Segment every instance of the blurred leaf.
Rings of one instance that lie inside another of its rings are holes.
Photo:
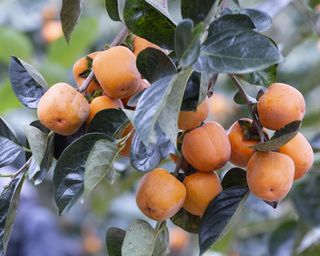
[[[248,194],[248,188],[245,186],[232,186],[224,190],[215,198],[210,202],[206,210],[203,215],[200,227],[199,237],[200,255],[207,251],[213,243],[223,237],[225,233],[229,230],[236,221],[240,212],[241,212]]]
[[[310,143],[314,151],[320,151],[320,133],[318,134],[312,138]]]
[[[276,81],[277,77],[277,66],[279,65],[274,65],[264,70],[258,71],[252,73],[246,74],[239,76],[241,79],[246,81],[251,84],[255,85],[264,86],[268,87],[268,86]]]
[[[83,193],[84,189],[84,174],[87,157],[88,157],[96,141],[103,139],[110,139],[107,135],[100,133],[91,133],[83,136],[76,140],[70,145],[65,149],[58,160],[54,170],[53,181],[53,188],[55,201],[59,209],[59,215],[63,212],[66,207],[70,209]]]
[[[11,56],[20,56],[20,58],[29,60],[31,57],[33,53],[33,49],[32,44],[30,40],[26,35],[21,32],[15,30],[11,27],[0,27],[0,49],[2,49],[0,52],[0,62],[2,62],[7,63]]]
[[[283,59],[278,49],[269,38],[254,31],[243,29],[231,29],[214,34],[209,37],[203,45],[200,55],[197,61],[194,65],[195,70],[199,72],[232,73],[239,74],[248,73],[264,69],[279,62]]]
[[[170,153],[174,153],[176,151],[174,146],[158,125],[157,124],[156,129],[157,144],[150,144],[147,148],[139,138],[138,134],[135,134],[131,144],[130,157],[130,161],[132,166],[139,171],[146,172],[152,170],[158,166],[162,159],[164,159],[168,157]]]
[[[114,180],[114,176],[116,171],[113,168],[113,162],[119,153],[117,142],[111,138],[105,139],[107,138],[96,141],[87,158],[84,175],[84,192],[85,196],[89,194],[103,178],[107,177],[108,181],[113,184]]]
[[[170,219],[174,224],[186,231],[190,233],[193,233],[198,234],[199,232],[201,220],[202,219],[198,216],[193,215],[186,211],[185,209],[181,208],[179,212]]]
[[[62,0],[62,5],[60,15],[63,33],[66,40],[69,43],[71,35],[81,15],[82,9],[82,0]]]
[[[158,230],[154,230],[150,224],[142,220],[135,220],[130,226],[125,236],[122,247],[122,256],[159,256],[166,255],[168,245],[169,241],[169,233],[165,222],[161,223]]]
[[[169,57],[164,53],[160,50],[153,48],[147,48],[139,53],[136,63],[137,63],[137,67],[142,76],[146,79],[151,83],[153,83],[161,78],[178,73],[175,65]]]
[[[201,74],[198,72],[193,72],[190,77],[187,83],[186,88],[184,92],[183,99],[180,111],[195,111],[199,103],[199,94],[200,88]]]
[[[157,122],[163,131],[175,145],[177,137],[178,131],[177,121],[184,92],[187,82],[192,72],[192,68],[180,71],[178,74],[160,79],[153,84],[145,91],[140,99],[137,107],[135,111],[133,123],[140,138],[146,146],[153,143],[153,145],[157,141],[155,129]]]
[[[126,231],[119,228],[111,227],[113,228],[108,229],[106,237],[106,240],[108,255],[115,256],[121,256],[121,249],[125,235],[126,235]]]
[[[293,121],[282,128],[275,132],[271,139],[263,143],[260,143],[250,147],[256,150],[261,151],[270,151],[279,149],[282,146],[288,142],[299,132],[301,125],[301,121]]]
[[[196,24],[204,20],[208,14],[210,10],[216,1],[217,0],[207,0],[203,1],[199,0],[182,0],[181,3],[181,13],[183,18],[189,18],[193,20],[195,24]]]
[[[20,101],[23,105],[29,108],[37,108],[38,103],[43,94],[45,93],[47,84],[42,76],[34,67],[20,59],[16,57],[11,57],[9,67],[9,75],[12,87],[14,91],[16,96]]]
[[[17,207],[18,207],[18,203],[20,198],[20,195],[24,181],[26,175],[21,175],[15,178],[9,183],[7,187],[5,187],[0,196],[0,255],[6,255],[7,246],[9,241],[15,220]]]
[[[217,33],[223,32],[227,30],[240,29],[247,29],[251,30],[255,29],[255,26],[250,17],[244,14],[226,14],[213,21],[210,25],[208,31],[208,37],[214,36]]]
[[[125,23],[130,31],[135,34],[146,39],[159,46],[166,49],[173,49],[174,45],[174,33],[176,25],[175,24],[170,17],[169,13],[161,6],[154,1],[146,0],[127,0],[125,5],[124,12],[124,17]]]
[[[114,21],[121,21],[118,8],[118,0],[105,0],[106,8],[107,11],[110,18]]]
[[[12,89],[9,79],[6,79],[3,84],[0,84],[0,96],[1,100],[0,109],[0,115],[5,113],[10,110],[13,109],[20,107],[21,107],[21,103],[20,102],[16,97],[13,90]]]
[[[235,186],[243,186],[243,187],[247,186],[246,171],[240,168],[238,168],[237,167],[229,170],[223,177],[221,184],[224,190],[225,189]]]

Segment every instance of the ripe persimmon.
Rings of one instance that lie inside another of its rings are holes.
[[[147,216],[152,219],[158,221],[162,221],[172,217],[181,209],[186,197],[186,190],[183,184],[179,180],[164,169],[158,168],[151,171],[144,175],[139,185],[136,195],[136,201],[137,205],[142,212]]]
[[[140,79],[138,87],[136,92],[132,93],[134,94],[127,97],[120,100],[122,101],[123,105],[127,106],[127,104],[131,97],[135,94],[139,93],[140,92],[149,87],[150,87],[150,83],[145,79]]]
[[[87,119],[88,118],[90,109],[89,104],[83,95],[74,88],[68,84],[64,83],[57,83],[48,89],[45,93],[41,98],[39,102],[37,111],[38,117],[40,121],[44,126],[58,134],[63,135],[70,135],[76,132]]]
[[[222,190],[222,187],[219,178],[217,174],[212,172],[197,172],[190,175],[185,178],[183,182],[187,192],[186,199],[184,203],[183,208],[189,212],[194,215],[202,216],[208,205]]]
[[[264,200],[269,201],[278,201],[284,198],[288,193],[293,185],[295,168],[293,160],[288,156],[284,154],[277,152],[255,152],[250,159],[248,164],[247,173],[247,180],[250,191],[256,196]]]
[[[143,38],[135,35],[133,41],[133,52],[137,57],[139,53],[145,49],[151,47],[151,48],[155,48],[159,50],[163,50],[160,47],[155,44],[154,44]]]
[[[93,69],[95,76],[99,82],[105,93],[109,96],[113,98],[124,98],[128,97],[132,95],[137,91],[141,77],[136,66],[136,56],[127,48],[123,46],[115,46],[101,52],[96,55],[93,61]]]
[[[182,153],[186,160],[195,168],[200,171],[208,172],[211,171],[216,170],[224,166],[230,158],[231,152],[231,148],[227,133],[224,129],[219,123],[215,122],[208,122],[201,126],[189,131],[185,135],[182,144]]]
[[[259,99],[257,104],[257,108],[260,122],[265,127],[272,130],[277,130],[281,128],[291,122],[298,120],[302,120],[305,114],[305,103],[303,95],[299,91],[293,87],[289,85],[282,83],[273,83],[268,89]]]

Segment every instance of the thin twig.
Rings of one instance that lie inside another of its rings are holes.
[[[30,157],[27,162],[25,162],[23,166],[17,171],[15,173],[7,174],[0,174],[0,177],[5,178],[14,178],[16,177],[22,172],[29,167],[30,163],[31,163],[32,157]]]
[[[121,43],[123,39],[127,36],[128,30],[126,26],[123,26],[119,33],[116,36],[110,44],[110,48],[111,47],[115,46]],[[82,93],[87,90],[87,89],[94,78],[94,74],[93,70],[91,70],[88,76],[82,84],[80,88],[77,90],[81,93]]]
[[[231,78],[238,89],[240,93],[244,99],[248,108],[253,121],[253,125],[254,125],[258,132],[259,136],[261,142],[264,142],[265,136],[262,130],[262,126],[254,112],[252,106],[253,106],[247,94],[244,90],[239,80],[233,75],[229,74],[230,79]]]

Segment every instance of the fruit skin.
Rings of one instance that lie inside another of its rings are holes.
[[[295,165],[295,174],[294,179],[296,180],[304,176],[307,171],[312,167],[314,160],[314,153],[311,146],[305,137],[299,132],[296,136],[287,143],[281,147],[279,148],[279,152],[288,155],[293,161]]]
[[[114,108],[115,109],[123,108],[123,104],[122,104],[121,100],[117,99],[113,99],[106,95],[102,95],[102,96],[95,97],[90,104],[90,111],[88,119],[88,121],[86,122],[90,123],[96,114],[100,111],[106,109]]]
[[[152,171],[145,174],[140,183],[136,195],[136,201],[137,205],[142,212],[147,216],[152,219],[158,221],[162,221],[172,217],[180,210],[185,200],[186,196],[186,190],[183,184],[176,178],[167,171],[161,168],[157,168]]]
[[[195,111],[180,111],[178,121],[178,125],[179,129],[184,130],[189,130],[194,128],[200,125],[207,117],[209,113],[209,109],[208,98],[204,98],[206,99],[200,103]]]
[[[203,125],[199,127],[187,132],[184,137],[182,144],[182,153],[186,160],[195,168],[200,171],[207,172],[211,171],[216,170],[224,166],[230,158],[231,152],[231,148],[229,140],[226,132],[220,124],[216,122],[208,122]]]
[[[294,171],[295,169],[293,160],[285,154],[269,151],[271,152],[255,152],[249,161],[247,171],[247,180],[250,191],[256,196],[264,200],[269,201],[278,201],[282,199],[287,195],[291,188],[293,184],[294,178]]]
[[[189,212],[194,215],[202,216],[208,205],[222,190],[222,187],[219,178],[216,173],[208,172],[197,172],[188,176],[184,179],[183,183],[186,189],[187,194],[186,199],[184,203],[183,208]]]
[[[92,59],[96,58],[94,57],[100,52],[93,52],[84,57],[81,58],[76,61],[73,66],[73,75],[76,83],[79,88],[85,80],[86,79],[85,77],[81,77],[80,74],[89,69],[91,68],[88,65],[88,63],[87,56]],[[100,85],[93,79],[87,89],[88,94],[89,93],[93,93],[95,90],[100,89],[101,89]]]
[[[106,94],[113,98],[124,98],[128,97],[136,92],[138,88],[141,76],[136,66],[136,56],[127,48],[123,46],[116,46],[101,52],[97,54],[93,61],[93,70],[96,77]]]
[[[119,154],[126,157],[129,157],[130,155],[131,146],[134,135],[134,133],[133,131],[127,140],[125,146],[120,152]],[[132,124],[130,123],[123,132],[121,137],[124,137],[130,133],[134,128]]]
[[[37,111],[38,117],[41,123],[46,127],[50,129],[54,132],[61,135],[71,135],[76,132],[87,119],[88,118],[90,109],[89,104],[81,93],[77,92],[77,90],[68,84],[64,83],[57,83],[48,89],[45,93],[41,98],[39,102]]]
[[[257,104],[257,108],[261,124],[265,127],[272,130],[277,130],[281,128],[291,122],[298,120],[302,120],[305,114],[305,102],[302,94],[298,90],[291,86],[286,84],[280,83],[274,83],[268,88],[267,92],[262,95],[259,99]]]
[[[154,44],[143,38],[136,36],[134,36],[133,43],[133,54],[134,52],[135,56],[138,56],[139,53],[145,49],[149,47],[155,48],[159,50],[163,50],[160,47],[155,44]]]
[[[133,93],[133,95],[131,95],[125,98],[121,99],[121,100],[123,104],[123,105],[127,106],[127,104],[131,97],[136,94],[144,90],[145,89],[150,87],[150,83],[145,79],[140,79],[138,87],[136,92]]]
[[[238,121],[237,121],[233,123],[228,132],[228,135],[231,147],[231,155],[230,162],[235,165],[241,167],[246,167],[251,156],[254,154],[255,150],[249,147],[255,145],[259,143],[259,141],[251,139],[247,140],[244,138],[244,134],[242,129]],[[247,121],[251,123],[252,123],[252,120],[247,118],[243,118],[239,120]]]

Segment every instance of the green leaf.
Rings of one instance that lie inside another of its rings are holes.
[[[255,85],[268,87],[271,84],[275,82],[276,82],[277,76],[277,66],[279,65],[272,65],[272,66],[266,69],[247,74],[244,74],[238,77],[241,79],[248,82],[249,83]]]
[[[12,87],[14,91],[16,96],[20,101],[23,105],[29,108],[37,108],[38,103],[40,99],[46,90],[47,84],[42,76],[34,67],[20,59],[16,57],[11,57],[9,67],[9,75]]]
[[[121,21],[118,8],[118,0],[105,0],[106,9],[108,13],[110,18],[115,21]]]
[[[126,231],[122,229],[113,227],[108,229],[106,237],[106,240],[108,255],[113,256],[121,256],[121,249],[125,235],[126,235]]]
[[[211,36],[207,40],[203,45],[200,55],[197,61],[194,65],[195,70],[199,72],[231,73],[238,74],[248,73],[264,69],[279,62],[283,59],[278,49],[269,38],[254,31],[243,29],[229,29],[231,30],[222,31]]]
[[[121,256],[164,256],[167,252],[167,248],[169,240],[169,233],[167,228],[165,222],[161,223],[158,229],[154,230],[150,224],[142,220],[135,220],[130,226],[125,236],[122,247]]]
[[[20,175],[20,177],[14,178],[2,192],[0,196],[0,255],[6,255],[6,251],[7,247],[13,227],[15,221],[16,213],[21,192],[25,177],[25,175]]]
[[[223,237],[223,235],[227,233],[236,220],[239,214],[242,210],[244,206],[244,203],[248,195],[248,188],[245,186],[231,186],[224,190],[215,198],[210,202],[203,216],[200,228],[199,236],[200,256],[211,247],[210,246]]]
[[[245,9],[241,12],[249,16],[253,22],[255,26],[258,31],[263,32],[271,28],[272,24],[272,18],[265,12],[255,9]]]
[[[60,14],[61,24],[62,24],[62,28],[66,41],[69,43],[71,35],[76,25],[77,24],[82,12],[82,0],[63,0],[62,2],[62,6]]]
[[[23,151],[20,143],[11,127],[0,117],[0,167],[3,167],[12,163],[17,158],[19,154]]]
[[[186,211],[185,209],[181,208],[181,210],[175,215],[170,219],[173,223],[189,233],[193,233],[198,234],[200,229],[201,218],[198,216],[193,215]]]
[[[203,0],[205,1],[197,0],[182,0],[181,3],[181,13],[183,18],[189,18],[193,20],[195,24],[196,24],[204,20],[208,14],[213,5],[215,4],[216,0]]]
[[[301,125],[301,121],[293,121],[282,128],[275,132],[271,139],[263,143],[256,144],[256,145],[250,147],[252,148],[259,151],[268,151],[277,150],[291,140],[299,132]]]
[[[119,151],[117,141],[110,139],[102,139],[97,141],[94,145],[87,158],[84,175],[84,196],[88,195],[104,177],[107,177],[108,181],[112,184],[115,180],[117,172],[113,168],[113,162],[118,155]]]
[[[183,97],[182,105],[180,110],[183,111],[192,111],[196,110],[196,109],[199,104],[199,94],[200,90],[201,74],[198,72],[193,72],[190,77],[187,83],[185,91]],[[206,91],[207,93],[208,88],[207,86]]]
[[[156,3],[149,0],[127,0],[125,4],[124,13],[124,19],[125,23],[130,31],[135,34],[146,39],[159,46],[166,49],[173,49],[174,45],[174,33],[176,25],[170,17],[169,13],[161,6],[157,5]]]
[[[177,72],[176,66],[168,56],[160,50],[153,48],[147,48],[139,53],[136,63],[138,69],[142,76],[146,79],[151,83],[153,83],[161,78],[171,75],[176,74]]]
[[[191,68],[188,69],[180,71],[178,74],[160,79],[149,87],[143,94],[138,103],[138,105],[135,111],[133,123],[140,138],[146,146],[148,146],[157,142],[155,129],[157,122],[175,146],[178,132],[178,128],[177,121],[184,92],[187,82],[192,72]]]
[[[83,136],[76,140],[65,149],[58,160],[54,170],[53,181],[53,188],[55,201],[58,207],[60,215],[64,211],[66,207],[70,209],[83,193],[84,189],[84,173],[85,169],[86,161],[94,145],[98,140],[105,139],[110,139],[107,135],[100,133],[91,133]]]
[[[246,171],[240,168],[235,167],[235,168],[230,169],[223,177],[221,184],[224,190],[225,189],[235,186],[243,186],[243,187],[247,186]]]

